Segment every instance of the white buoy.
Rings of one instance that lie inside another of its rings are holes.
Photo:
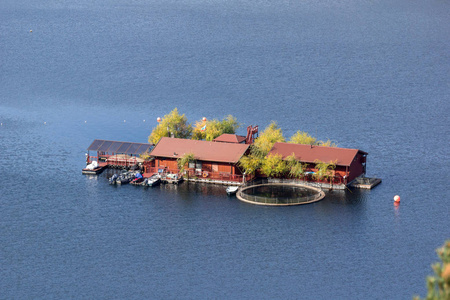
[[[46,122],[44,122],[44,125],[46,125]]]
[[[85,123],[87,123],[86,119],[84,122]]]
[[[400,201],[400,196],[399,195],[395,195],[394,197],[394,201],[395,203],[399,203]]]
[[[127,120],[124,120],[124,124],[126,121]]]
[[[142,121],[145,122],[145,119]]]

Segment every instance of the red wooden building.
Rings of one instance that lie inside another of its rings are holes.
[[[369,153],[356,149],[352,149],[333,147],[329,147],[308,145],[304,145],[289,143],[275,143],[269,154],[281,154],[283,159],[290,155],[294,154],[297,160],[307,164],[307,171],[312,172],[318,171],[315,169],[316,161],[320,161],[328,163],[332,162],[336,164],[336,168],[334,171],[334,182],[339,183],[348,184],[358,177],[366,174],[366,157]]]
[[[245,144],[225,142],[215,142],[174,138],[163,137],[149,154],[155,159],[145,165],[145,174],[158,172],[177,173],[180,171],[177,164],[177,159],[182,157],[186,154],[192,153],[196,160],[192,162],[185,169],[189,172],[189,176],[193,176],[207,178],[215,180],[242,181],[242,173],[237,164],[240,158],[248,151],[249,145]]]

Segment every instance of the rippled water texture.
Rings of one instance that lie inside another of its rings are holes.
[[[153,299],[186,298],[410,299],[414,294],[426,295],[425,279],[437,257],[434,250],[450,237],[448,190],[449,175],[450,9],[449,1],[219,1],[186,0],[182,1],[109,0],[103,1],[51,1],[7,0],[0,2],[0,238],[0,298],[89,298]],[[262,207],[240,202],[234,197],[227,197],[224,187],[198,184],[164,185],[153,189],[131,186],[109,186],[106,173],[98,177],[82,176],[86,149],[95,138],[145,143],[156,121],[176,107],[193,123],[203,117],[221,119],[230,113],[245,125],[238,132],[243,135],[249,123],[263,128],[276,119],[287,139],[300,129],[322,140],[330,138],[342,146],[368,151],[368,175],[382,177],[383,183],[373,190],[331,191],[321,202],[293,207]],[[393,207],[393,196],[401,195],[400,208]]]

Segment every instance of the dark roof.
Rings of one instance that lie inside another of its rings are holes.
[[[218,137],[214,139],[214,142],[218,142],[235,143],[241,143],[247,139],[245,138],[247,137],[233,134],[223,134]]]
[[[216,162],[237,163],[247,150],[249,145],[245,144],[225,143],[219,143],[207,141],[173,138],[163,137],[158,143],[150,154],[151,156],[169,158],[178,158],[187,153],[193,153],[197,160]]]
[[[291,143],[275,143],[269,154],[281,154],[284,160],[288,156],[294,154],[297,160],[308,163],[313,163],[317,160],[325,162],[333,162],[337,161],[335,165],[344,166],[350,166],[353,160],[358,153],[365,155],[368,153],[357,149],[352,149],[333,147],[316,146],[295,144]]]
[[[145,143],[136,143],[126,142],[112,141],[95,139],[92,143],[87,150],[92,151],[99,151],[109,153],[137,155],[144,153],[151,150],[152,145]]]

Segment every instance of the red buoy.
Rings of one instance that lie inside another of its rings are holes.
[[[395,203],[399,203],[400,201],[400,196],[399,195],[395,195],[394,197],[394,201]]]

